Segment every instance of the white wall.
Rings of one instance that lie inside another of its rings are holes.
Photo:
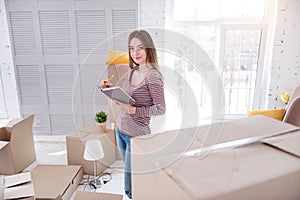
[[[8,119],[16,118],[20,118],[20,108],[18,98],[15,74],[12,56],[11,50],[11,46],[9,38],[7,19],[5,9],[4,0],[0,0],[0,72],[1,70],[0,82],[2,79],[2,86],[5,93],[4,98],[3,96],[4,103],[6,107],[6,111],[4,110],[7,114],[5,117],[0,119],[0,126],[7,123]],[[0,92],[1,97],[2,99],[2,95]]]
[[[139,11],[140,16],[139,21],[140,19],[140,27],[163,28],[164,28],[165,24],[165,17],[166,9],[165,11],[166,5],[166,0],[164,0],[158,1],[154,3],[153,0],[140,0],[140,13]]]
[[[268,95],[268,108],[278,108],[286,106],[283,104],[278,96],[282,92],[291,92],[295,86],[300,84],[300,25],[299,21],[300,1],[298,0],[278,0],[277,13],[277,18],[275,32],[274,43],[272,52],[272,56],[271,77]]]
[[[142,29],[149,28],[160,29],[164,29],[165,27],[166,4],[166,0],[157,1],[154,4],[152,0],[140,0],[139,3],[139,27]],[[159,33],[155,32],[156,33],[151,33],[151,35],[154,41],[156,46],[162,46],[165,44],[165,40],[163,35],[159,35]],[[162,63],[163,58],[161,54],[158,54],[159,58],[159,62]]]

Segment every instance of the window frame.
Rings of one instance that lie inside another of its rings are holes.
[[[223,65],[225,48],[225,38],[227,30],[233,30],[237,29],[242,30],[250,30],[261,29],[261,35],[259,49],[257,72],[254,94],[253,104],[251,104],[249,109],[263,109],[266,105],[266,96],[268,89],[267,83],[268,81],[267,77],[270,72],[268,65],[269,60],[265,60],[269,57],[268,53],[270,49],[266,46],[270,43],[271,34],[270,36],[270,29],[272,28],[272,24],[273,20],[271,18],[272,12],[275,7],[270,4],[270,0],[265,0],[265,13],[263,19],[238,19],[226,18],[214,20],[193,21],[185,20],[173,20],[174,12],[173,14],[174,1],[170,0],[167,0],[167,8],[166,27],[172,30],[176,30],[176,27],[185,25],[208,26],[214,26],[216,30],[215,48],[213,61],[216,67]],[[246,116],[246,112],[245,114],[226,114],[225,117],[226,119],[237,118]]]

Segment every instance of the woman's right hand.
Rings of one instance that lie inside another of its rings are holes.
[[[112,87],[112,84],[106,80],[102,80],[100,83],[101,88],[107,88]]]

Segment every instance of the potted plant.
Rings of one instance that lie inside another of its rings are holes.
[[[107,114],[103,111],[99,111],[101,112],[97,112],[95,116],[95,120],[97,125],[100,132],[102,133],[106,132],[106,123],[108,114]]]

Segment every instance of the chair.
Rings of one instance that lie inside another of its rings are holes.
[[[298,85],[292,92],[288,103],[287,106],[288,108],[290,104],[292,104],[293,101],[298,97],[300,97],[300,85]]]
[[[284,122],[300,127],[300,94],[299,96],[294,98],[295,99],[290,100],[286,109],[286,111],[284,115],[283,122]]]
[[[93,161],[94,163],[94,181],[90,183],[95,189],[100,186],[102,185],[98,183],[97,184],[96,175],[96,170],[97,172],[96,165],[96,161],[101,159],[104,157],[104,153],[101,141],[96,139],[92,139],[94,140],[88,140],[85,145],[84,158],[85,160],[89,161]]]
[[[298,85],[292,92],[288,103],[286,107],[285,112],[283,118],[283,122],[291,124],[300,127],[300,85]]]

